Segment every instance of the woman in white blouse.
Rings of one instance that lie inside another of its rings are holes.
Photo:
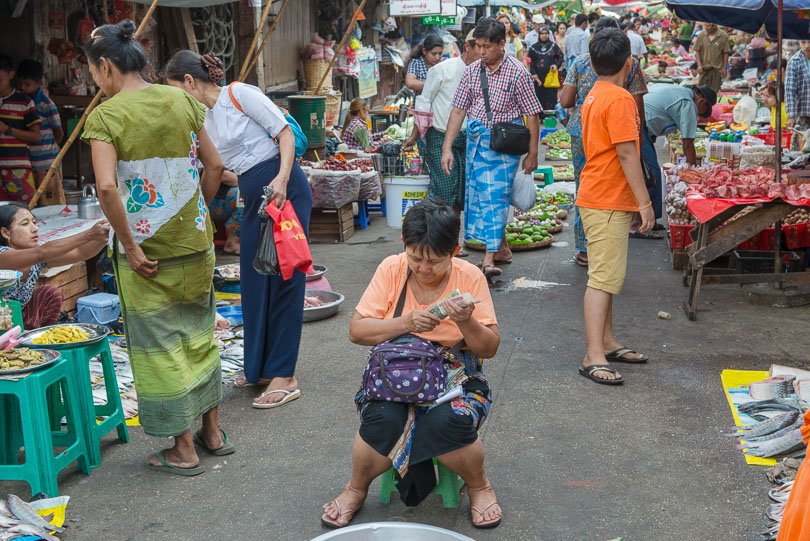
[[[189,50],[181,50],[172,57],[164,71],[169,84],[183,89],[206,106],[208,110],[204,126],[228,169],[237,174],[240,193],[246,200],[240,233],[241,250],[240,255],[242,298],[244,322],[244,378],[237,381],[237,386],[260,385],[267,387],[253,402],[255,408],[268,409],[282,405],[301,396],[295,374],[302,329],[305,286],[305,275],[297,270],[291,279],[284,281],[281,276],[267,276],[256,273],[251,265],[258,247],[262,220],[258,214],[264,188],[268,186],[272,191],[272,199],[280,209],[289,198],[307,235],[312,204],[312,195],[306,176],[295,161],[295,145],[294,136],[279,108],[255,86],[239,83],[225,87],[221,86],[224,76],[220,61],[211,55],[202,56]]]

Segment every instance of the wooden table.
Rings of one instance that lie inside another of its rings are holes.
[[[723,211],[704,223],[699,224],[690,234],[694,241],[689,247],[689,261],[684,272],[684,285],[689,286],[689,292],[684,308],[689,320],[696,320],[701,286],[709,284],[744,284],[773,283],[778,287],[784,284],[810,283],[810,272],[794,273],[783,272],[781,245],[781,221],[799,207],[781,202],[745,204],[735,205]],[[706,265],[717,259],[747,240],[774,224],[776,239],[774,251],[775,272],[771,273],[739,274],[732,270],[722,269],[706,269]],[[755,207],[753,210],[729,223],[725,223],[748,207]]]

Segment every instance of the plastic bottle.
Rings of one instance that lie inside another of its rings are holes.
[[[716,129],[713,129],[711,132],[709,139],[712,141],[718,141],[720,138]]]

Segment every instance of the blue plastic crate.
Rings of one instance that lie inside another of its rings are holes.
[[[106,293],[98,293],[78,299],[77,306],[76,319],[81,323],[107,324],[116,321],[119,317],[121,313],[120,302],[117,295]]]
[[[216,308],[217,313],[229,321],[232,326],[239,326],[243,325],[243,317],[241,305],[228,305],[222,306]]]

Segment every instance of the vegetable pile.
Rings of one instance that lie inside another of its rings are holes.
[[[563,148],[570,148],[571,143],[571,139],[570,135],[565,130],[561,129],[544,136],[541,143],[554,147]],[[566,145],[568,146],[561,146]]]
[[[570,148],[550,148],[546,153],[545,157],[548,160],[568,161],[572,160],[572,152]]]
[[[810,212],[803,208],[799,208],[790,214],[783,222],[786,225],[796,225],[810,222]]]
[[[555,181],[573,181],[575,177],[573,164],[552,164],[553,172]]]

